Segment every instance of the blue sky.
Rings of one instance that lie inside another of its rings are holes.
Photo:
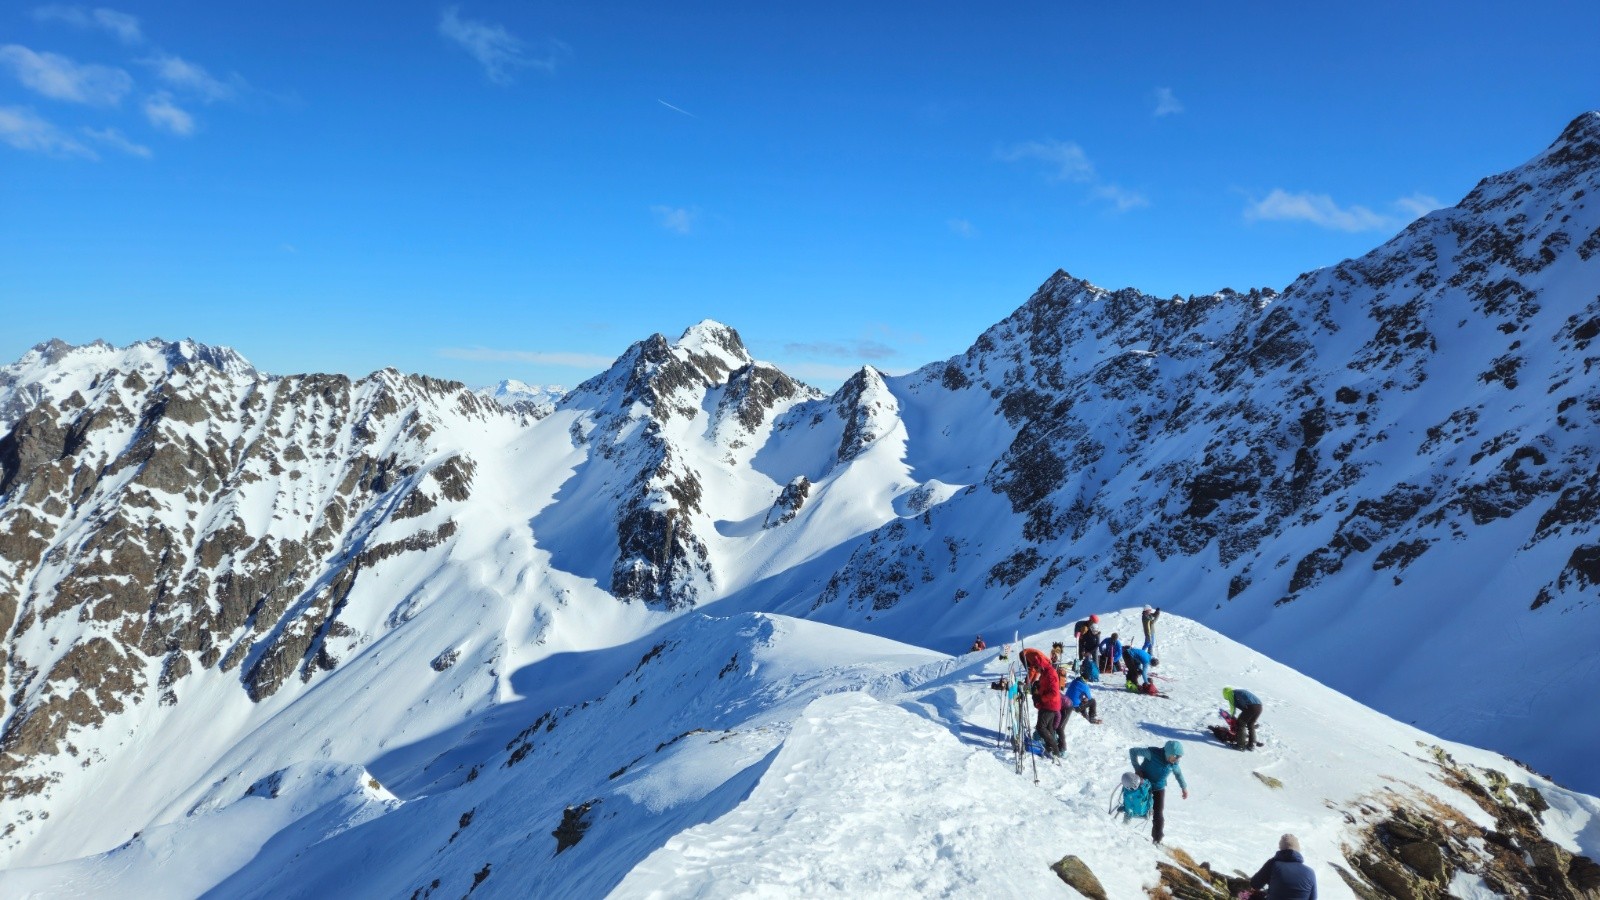
[[[1372,249],[1424,209],[1455,203],[1478,180],[1534,156],[1579,112],[1600,107],[1600,3],[1551,3],[1137,4],[805,3],[113,2],[113,6],[5,3],[0,19],[0,361],[48,338],[124,343],[156,335],[233,346],[267,372],[367,372],[386,365],[485,385],[506,377],[573,386],[638,339],[714,317],[739,329],[755,355],[826,388],[865,362],[897,372],[960,352],[1059,267],[1109,288],[1131,286],[1164,296],[1287,284],[1298,274]]]

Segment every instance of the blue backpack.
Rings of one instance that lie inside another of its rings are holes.
[[[1099,682],[1100,678],[1100,671],[1098,666],[1093,658],[1087,658],[1083,660],[1081,668],[1081,676],[1085,681],[1092,682]]]
[[[1150,816],[1152,805],[1151,783],[1132,772],[1127,772],[1123,777],[1114,794],[1112,805],[1108,812],[1114,814],[1121,812],[1125,820],[1132,818],[1142,818]]]

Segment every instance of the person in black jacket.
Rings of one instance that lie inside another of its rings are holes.
[[[1316,900],[1317,896],[1315,872],[1304,863],[1298,840],[1293,834],[1284,834],[1280,840],[1278,853],[1266,862],[1250,881],[1253,888],[1266,890],[1268,900]]]

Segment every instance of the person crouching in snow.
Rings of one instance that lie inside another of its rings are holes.
[[[1259,698],[1248,690],[1225,687],[1222,693],[1229,706],[1230,715],[1234,716],[1235,740],[1235,747],[1240,750],[1253,750],[1255,746],[1260,746],[1256,736],[1256,727],[1263,710],[1263,705]]]
[[[978,652],[986,649],[986,643],[981,635],[977,635],[969,651],[970,652]]]
[[[1023,649],[1019,657],[1027,669],[1028,683],[1037,712],[1035,734],[1052,756],[1061,754],[1061,745],[1059,739],[1062,704],[1060,678],[1055,667],[1043,652],[1034,648]]]
[[[1063,729],[1067,720],[1074,710],[1093,724],[1099,724],[1100,720],[1097,715],[1097,702],[1094,698],[1090,689],[1082,677],[1077,677],[1070,682],[1064,693],[1065,702],[1062,712]]]
[[[1130,748],[1129,754],[1134,770],[1143,778],[1151,783],[1152,793],[1152,837],[1155,844],[1160,844],[1164,836],[1164,795],[1169,776],[1176,776],[1185,800],[1188,795],[1186,781],[1179,763],[1184,751],[1181,743],[1175,740],[1168,740],[1163,747]]]
[[[1150,682],[1150,669],[1159,663],[1150,653],[1139,648],[1129,646],[1123,650],[1123,659],[1127,686],[1130,691],[1142,691]]]

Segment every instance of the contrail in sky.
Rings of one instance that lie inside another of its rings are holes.
[[[658,98],[658,103],[659,103],[669,109],[689,117],[692,118],[698,118],[698,117],[676,106]]]

